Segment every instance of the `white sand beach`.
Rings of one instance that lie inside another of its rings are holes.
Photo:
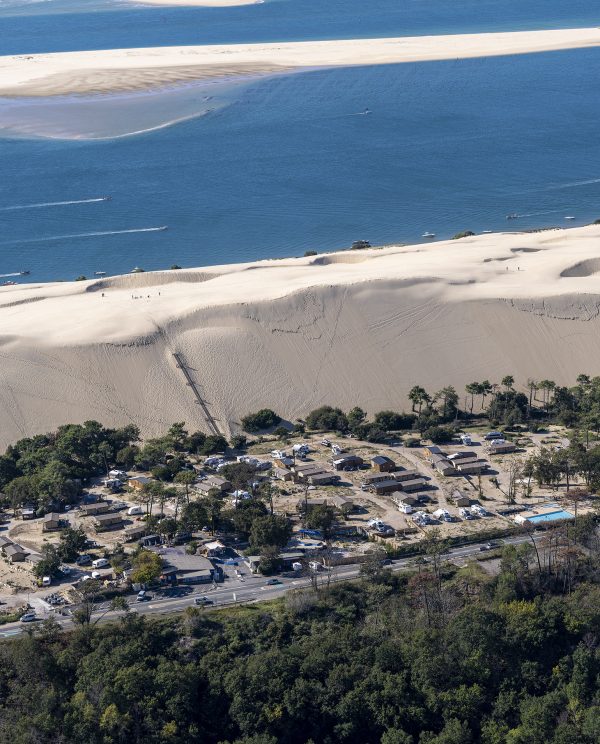
[[[241,415],[266,405],[293,419],[326,402],[348,408],[358,404],[372,412],[388,407],[400,409],[407,406],[406,393],[417,382],[433,392],[448,383],[462,391],[466,382],[512,374],[522,386],[528,377],[554,378],[558,384],[571,384],[579,372],[594,374],[600,365],[600,225],[566,230],[485,235],[453,241],[186,270],[142,273],[84,282],[37,284],[0,287],[0,448],[21,436],[44,431],[66,422],[95,418],[109,425],[135,421],[145,434],[157,434],[175,420],[186,420],[191,427],[206,427],[201,411],[174,360],[173,352],[182,353],[212,412],[225,432],[235,431]]]
[[[320,67],[358,66],[520,54],[600,46],[600,28],[595,28],[566,29],[477,34],[278,43],[126,49],[11,56],[0,57],[0,96],[44,96],[79,93],[99,93],[143,89],[186,81],[244,74],[265,74]]]

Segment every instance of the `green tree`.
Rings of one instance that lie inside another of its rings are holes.
[[[281,417],[272,410],[267,408],[264,408],[255,413],[248,414],[241,419],[242,426],[244,430],[250,433],[257,433],[277,426],[281,422]]]
[[[149,584],[160,576],[162,569],[162,559],[157,553],[146,550],[140,550],[134,557],[132,561],[132,568],[131,579],[134,583],[145,584]]]
[[[288,519],[280,515],[265,515],[265,516],[254,519],[250,533],[250,541],[251,549],[255,552],[260,552],[264,546],[274,546],[281,548],[287,544],[292,532],[291,525]]]

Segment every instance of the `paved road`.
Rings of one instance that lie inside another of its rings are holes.
[[[226,579],[223,585],[195,587],[192,592],[178,596],[165,596],[161,594],[153,594],[151,600],[137,603],[135,595],[128,598],[129,605],[141,615],[168,615],[180,612],[194,605],[194,598],[201,596],[209,597],[216,607],[230,606],[234,604],[265,601],[280,597],[290,590],[310,586],[311,582],[310,578],[282,578],[280,584],[268,585],[265,577],[246,575],[241,578],[233,577]],[[360,572],[359,564],[334,567],[329,578],[331,582],[345,581],[357,578]],[[454,548],[446,554],[445,559],[450,560],[464,559],[479,553],[481,543]],[[35,623],[26,624],[17,622],[1,626],[0,638],[8,638],[18,635]],[[100,622],[106,622],[117,618],[122,615],[122,611],[108,611],[108,605],[99,605],[94,616]],[[414,558],[405,558],[392,561],[388,568],[393,571],[402,571],[414,565]],[[62,627],[67,628],[73,627],[73,620],[49,610],[45,617],[53,616]],[[503,544],[519,544],[529,540],[529,536],[519,535],[504,539]],[[327,574],[323,572],[319,576],[322,582],[327,581]]]

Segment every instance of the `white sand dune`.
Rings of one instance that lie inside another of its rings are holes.
[[[405,408],[407,390],[416,382],[433,391],[450,382],[460,391],[468,381],[513,374],[522,385],[528,377],[551,378],[562,384],[572,383],[579,372],[596,373],[600,366],[600,225],[576,229],[480,236],[454,241],[188,270],[145,273],[85,282],[37,284],[0,288],[0,444],[68,422],[95,418],[111,425],[135,421],[146,435],[159,433],[175,420],[186,420],[191,428],[206,428],[204,417],[173,358],[173,352],[182,353],[200,390],[224,432],[235,431],[241,415],[267,405],[292,419],[325,402],[348,408],[359,404],[372,413],[385,407]]]
[[[142,89],[181,82],[247,74],[268,74],[319,67],[358,66],[520,54],[600,46],[600,29],[596,28],[569,29],[435,36],[204,46],[144,48],[10,56],[0,57],[0,96],[44,96],[78,93],[98,93]]]

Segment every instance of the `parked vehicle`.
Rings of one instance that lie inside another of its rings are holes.
[[[93,562],[91,556],[87,555],[88,554],[84,554],[79,556],[76,560],[76,564],[80,566],[84,565],[88,565]]]
[[[268,586],[273,586],[282,584],[282,583],[279,579],[275,578],[268,580],[265,585]]]
[[[93,560],[92,563],[93,568],[97,569],[98,568],[102,568],[106,567],[110,565],[109,560],[105,558],[98,558],[100,559]]]
[[[151,597],[146,590],[142,590],[138,592],[136,599],[137,602],[150,601]]]
[[[194,598],[194,603],[195,605],[200,606],[213,605],[214,601],[211,599],[205,596],[200,596],[202,597],[198,597]]]
[[[135,506],[129,507],[127,511],[128,516],[141,515],[145,512],[142,506],[138,505]]]
[[[492,431],[485,434],[484,438],[486,441],[499,440],[504,440],[504,434],[498,431]]]
[[[20,617],[20,622],[27,623],[25,622],[30,622],[38,620],[38,619],[34,612],[30,612],[26,613]]]
[[[464,434],[464,433],[460,435],[460,437],[461,443],[466,446],[470,446],[472,443],[472,439],[470,435],[468,434]]]

